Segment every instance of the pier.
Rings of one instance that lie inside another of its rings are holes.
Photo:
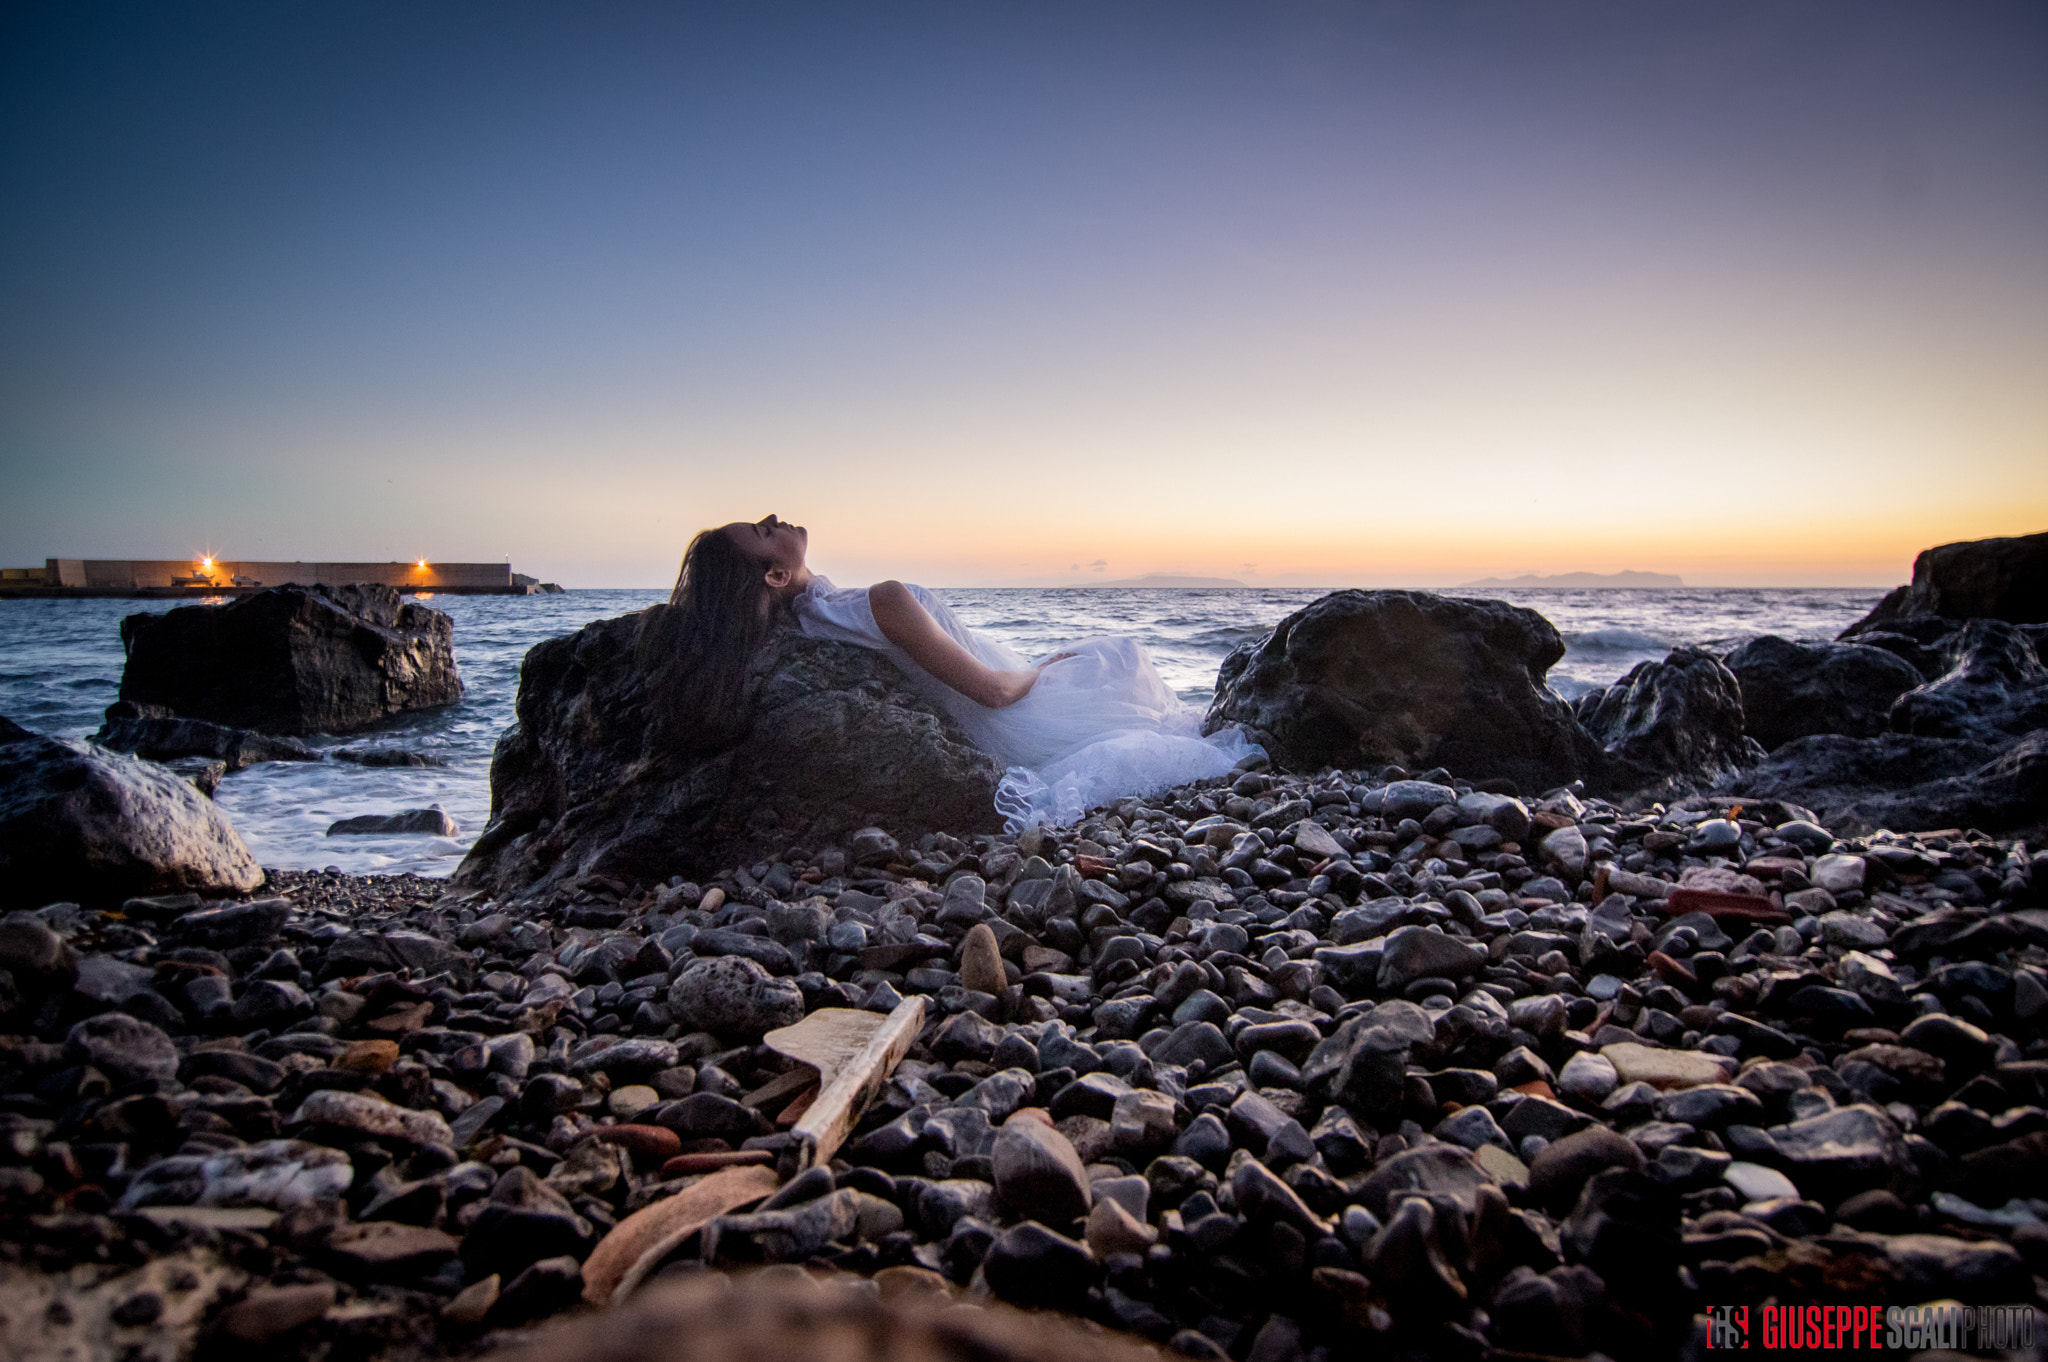
[[[562,588],[514,572],[509,563],[405,562],[330,562],[233,560],[204,557],[182,560],[119,560],[47,559],[44,566],[0,569],[0,598],[136,598],[140,599],[242,597],[270,587],[378,583],[408,594],[493,595],[556,594]]]

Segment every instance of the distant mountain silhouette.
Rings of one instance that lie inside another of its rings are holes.
[[[1088,586],[1122,588],[1244,588],[1246,584],[1236,579],[1168,574],[1149,574],[1142,577],[1079,583]]]
[[[1580,589],[1593,588],[1682,588],[1686,584],[1677,575],[1635,571],[1625,571],[1611,574],[1599,574],[1582,572],[1549,575],[1527,574],[1513,578],[1486,578],[1461,584],[1457,589],[1546,588]]]

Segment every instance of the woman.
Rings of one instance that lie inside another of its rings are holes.
[[[1199,734],[1199,713],[1173,696],[1134,639],[1095,637],[1031,664],[1000,641],[968,630],[937,595],[893,580],[865,589],[839,589],[806,567],[807,531],[770,515],[757,522],[736,522],[695,536],[670,601],[699,666],[688,703],[699,713],[735,712],[747,660],[788,610],[802,632],[886,653],[926,697],[956,720],[973,742],[1007,766],[995,801],[1013,831],[1038,823],[1071,824],[1090,808],[1230,771],[1240,759],[1260,751],[1234,730],[1206,739]]]

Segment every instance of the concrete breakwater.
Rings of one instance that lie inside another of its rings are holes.
[[[560,588],[514,572],[509,562],[489,563],[438,562],[422,559],[409,562],[324,562],[235,560],[203,556],[176,560],[129,560],[47,559],[42,567],[0,569],[0,596],[133,597],[185,596],[193,594],[238,596],[281,585],[382,584],[404,592],[443,592],[451,594],[551,594]]]

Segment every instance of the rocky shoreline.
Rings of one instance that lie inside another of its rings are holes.
[[[1257,773],[1122,804],[1064,831],[897,840],[880,827],[687,883],[581,876],[517,906],[436,880],[277,873],[245,899],[140,898],[108,911],[57,904],[0,924],[6,1038],[0,1041],[0,1247],[8,1349],[164,1356],[282,1348],[305,1356],[401,1358],[473,1354],[589,1313],[582,1265],[615,1225],[725,1164],[771,1163],[788,1148],[788,1064],[760,1035],[823,1006],[883,1011],[921,995],[930,1021],[835,1160],[681,1244],[654,1280],[777,1261],[1074,1314],[1200,1358],[1332,1358],[1370,1338],[1396,1356],[1668,1356],[1697,1345],[1705,1306],[1741,1302],[2043,1302],[2048,1270],[2048,854],[1971,830],[1839,839],[1791,807],[1704,797],[1627,811],[1564,789],[1530,801],[1474,790],[1445,772],[1375,771]]]

